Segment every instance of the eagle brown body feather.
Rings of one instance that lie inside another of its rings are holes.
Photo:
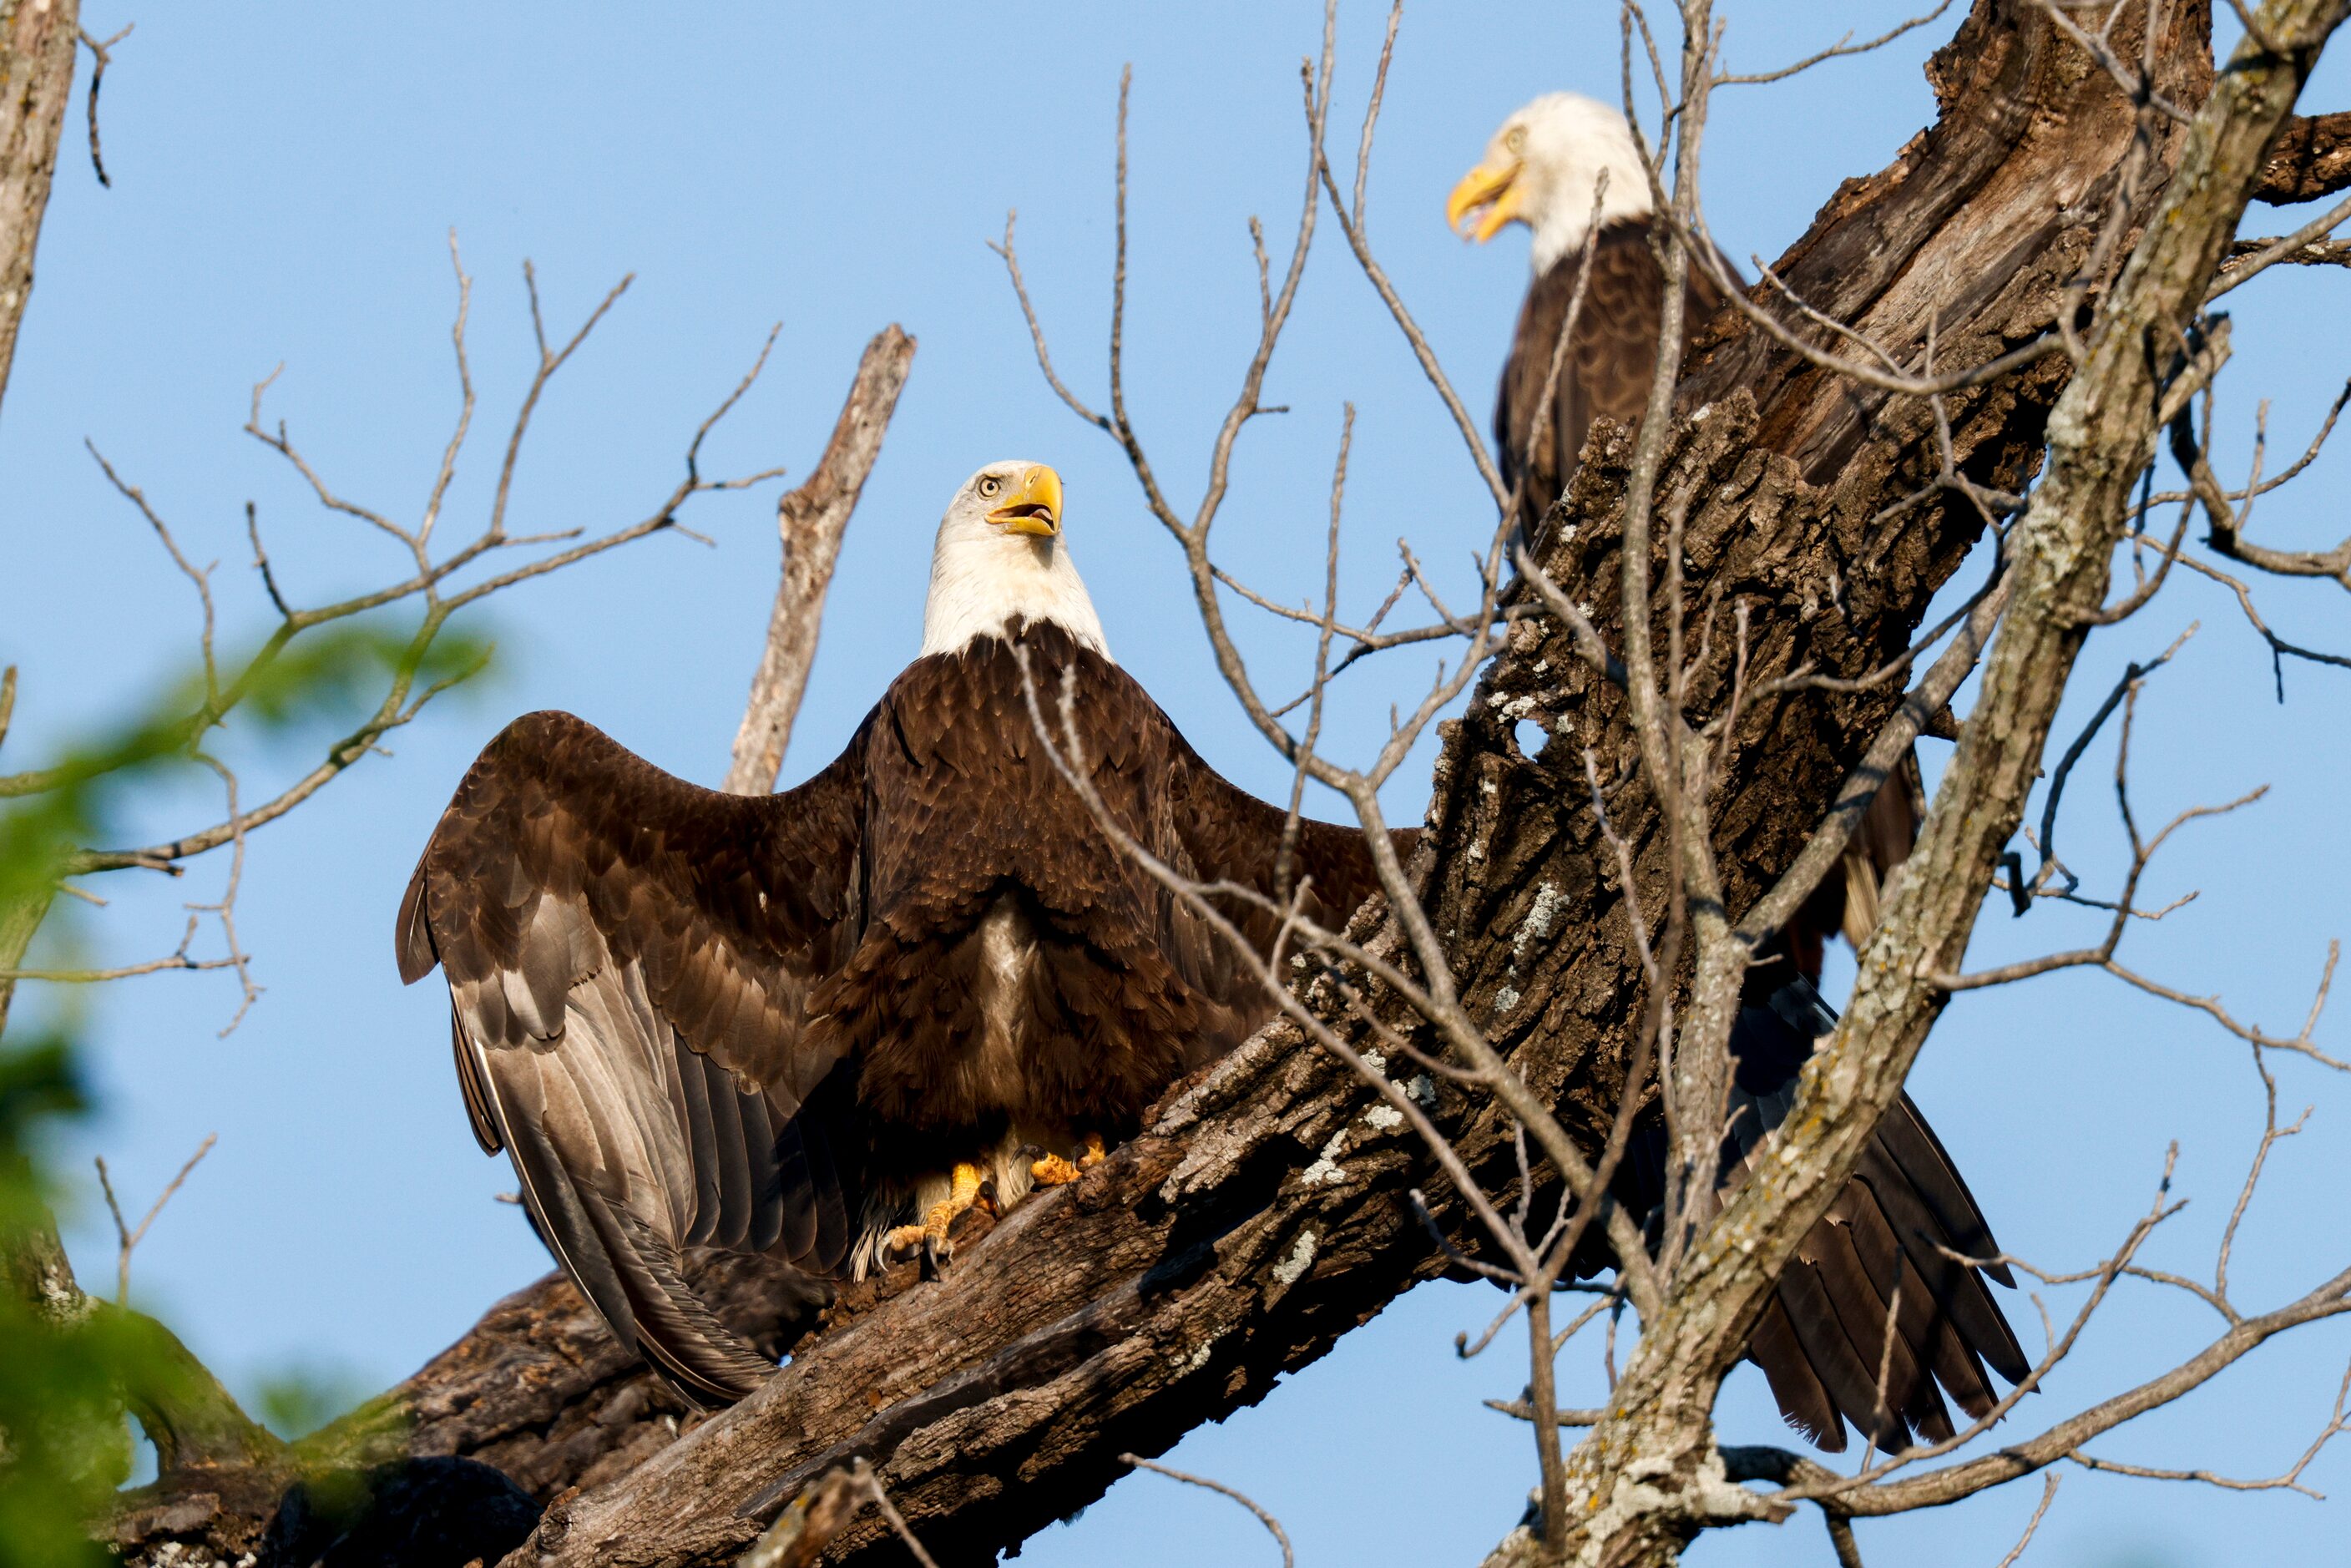
[[[1664,298],[1663,277],[1651,248],[1650,224],[1646,219],[1606,224],[1586,243],[1536,276],[1524,298],[1498,392],[1494,428],[1505,486],[1520,486],[1520,526],[1531,544],[1543,541],[1542,522],[1573,475],[1590,428],[1598,416],[1636,425],[1646,407],[1655,368]],[[1588,281],[1555,384],[1550,420],[1536,426],[1542,390],[1569,314],[1586,248],[1591,254]],[[1693,268],[1686,287],[1686,325],[1693,329],[1723,305],[1723,295],[1709,277]]]
[[[1822,1448],[1843,1450],[1848,1421],[1886,1452],[1898,1451],[1917,1433],[1936,1441],[1953,1433],[1938,1383],[1972,1416],[1987,1414],[1997,1401],[1985,1365],[2015,1383],[2029,1366],[1983,1276],[2013,1284],[2004,1265],[1980,1270],[1954,1263],[1951,1256],[1994,1257],[1999,1251],[1971,1193],[1907,1094],[1876,1134],[1853,1178],[1789,1264],[1749,1344],[1785,1416]],[[1596,417],[1636,425],[1644,413],[1656,365],[1664,285],[1646,218],[1606,225],[1589,239],[1589,278],[1554,387],[1552,417],[1539,428],[1534,418],[1585,256],[1573,249],[1536,277],[1527,293],[1499,386],[1494,424],[1505,482],[1520,486],[1520,529],[1540,553],[1551,508],[1568,486]],[[1835,1022],[1816,991],[1825,941],[1842,930],[1858,947],[1875,925],[1883,885],[1914,844],[1925,801],[1915,755],[1876,793],[1845,854],[1842,875],[1830,879],[1782,936],[1785,958],[1753,970],[1730,1045],[1738,1064],[1733,1127],[1724,1147],[1723,1186],[1740,1181],[1793,1104],[1795,1079],[1815,1040]],[[1655,1128],[1643,1141],[1646,1157],[1625,1184],[1630,1201],[1651,1208],[1663,1199],[1664,1140]],[[1726,302],[1710,279],[1694,271],[1687,287],[1687,326],[1694,330]],[[1879,1366],[1887,1368],[1882,1405],[1877,1385]]]
[[[1271,889],[1284,814],[1216,775],[1134,680],[1057,624],[1019,622],[907,667],[833,762],[799,788],[760,799],[716,794],[668,776],[568,714],[528,715],[493,741],[465,777],[426,847],[402,904],[396,939],[403,978],[447,971],[461,1085],[483,1146],[509,1148],[539,1232],[617,1333],[698,1394],[739,1396],[773,1368],[713,1320],[682,1279],[679,1258],[687,1244],[763,1252],[820,1275],[862,1269],[924,1184],[961,1161],[1012,1168],[1022,1142],[1068,1148],[1085,1132],[1123,1138],[1176,1077],[1238,1044],[1273,1010],[1261,985],[1216,934],[1097,828],[1032,731],[1014,644],[1022,645],[1041,695],[1075,674],[1084,768],[1111,817],[1145,850],[1187,875]],[[1360,831],[1301,822],[1296,861],[1314,913],[1336,923],[1376,886]],[[1270,920],[1241,920],[1255,941],[1270,942]]]

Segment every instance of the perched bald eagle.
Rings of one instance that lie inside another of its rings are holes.
[[[1847,1421],[1889,1453],[1907,1445],[1913,1430],[1938,1441],[1953,1431],[1937,1381],[1973,1416],[1996,1403],[1984,1364],[2013,1384],[2029,1367],[1982,1275],[2013,1285],[2004,1264],[1979,1270],[1952,1263],[1950,1255],[1989,1259],[1999,1252],[1975,1199],[1907,1094],[1880,1129],[1853,1180],[1792,1260],[1749,1345],[1788,1420],[1825,1449],[1843,1450]],[[1656,367],[1665,280],[1652,245],[1654,214],[1648,173],[1622,113],[1584,96],[1561,91],[1541,97],[1508,118],[1447,201],[1447,223],[1482,244],[1513,222],[1531,228],[1533,273],[1501,377],[1493,427],[1506,482],[1520,486],[1520,532],[1540,557],[1548,515],[1573,475],[1593,418],[1639,423]],[[1782,935],[1778,959],[1752,970],[1731,1045],[1739,1063],[1723,1181],[1736,1183],[1792,1106],[1795,1075],[1834,1019],[1817,991],[1825,941],[1841,929],[1857,948],[1875,926],[1883,883],[1911,849],[1924,807],[1915,755],[1878,791],[1845,854],[1842,878],[1832,878]],[[1551,419],[1537,429],[1536,411],[1587,254],[1590,280],[1561,365]],[[1707,269],[1689,268],[1686,326],[1694,330],[1726,302]],[[1631,1176],[1635,1201],[1658,1202],[1663,1191],[1663,1143],[1648,1137],[1648,1167]],[[1900,1328],[1888,1358],[1886,1325],[1900,1283]],[[1877,1387],[1880,1364],[1888,1367],[1883,1402]]]
[[[1481,162],[1456,185],[1447,203],[1447,222],[1482,244],[1514,222],[1531,227],[1533,279],[1522,304],[1498,392],[1494,430],[1504,483],[1519,486],[1520,531],[1531,547],[1543,541],[1541,525],[1571,477],[1594,417],[1637,424],[1650,393],[1664,297],[1663,277],[1652,247],[1653,206],[1648,176],[1622,114],[1594,99],[1562,91],[1544,96],[1513,115],[1493,137]],[[1535,428],[1541,395],[1588,253],[1589,276],[1543,429]],[[1686,285],[1686,329],[1693,330],[1724,303],[1720,290],[1701,268],[1691,267]]]
[[[688,1245],[763,1252],[817,1275],[857,1274],[914,1251],[943,1259],[950,1224],[991,1184],[1002,1204],[1096,1159],[1178,1075],[1239,1043],[1273,1010],[1263,988],[1227,945],[1101,831],[1034,736],[1019,659],[1049,702],[1073,674],[1084,765],[1110,813],[1140,845],[1187,874],[1272,890],[1285,814],[1217,776],[1116,663],[1063,539],[1061,482],[1040,464],[993,463],[959,488],[937,531],[920,655],[895,679],[839,757],[800,787],[759,799],[714,793],[665,774],[569,714],[528,715],[495,739],[467,773],[426,846],[400,908],[395,943],[404,980],[446,972],[458,1080],[485,1152],[509,1151],[538,1232],[616,1334],[700,1396],[737,1398],[774,1367],[717,1321],[682,1277]],[[1320,919],[1340,923],[1376,885],[1361,831],[1304,821],[1295,845],[1295,872]],[[1235,910],[1252,940],[1270,947],[1273,922]]]

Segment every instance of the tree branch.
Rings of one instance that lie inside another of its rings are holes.
[[[893,323],[868,343],[831,437],[810,478],[778,499],[778,522],[783,554],[781,576],[762,654],[722,789],[735,794],[766,794],[775,786],[817,646],[822,611],[843,534],[876,459],[917,344]]]
[[[7,89],[0,98],[0,394],[5,392],[20,326],[33,284],[35,254],[50,190],[64,116],[68,105],[78,37],[78,0],[50,0],[47,5],[16,4],[0,20],[0,80]]]
[[[2351,186],[2351,112],[2338,112],[2290,119],[2270,148],[2252,199],[2270,204],[2289,204],[2314,200]]]

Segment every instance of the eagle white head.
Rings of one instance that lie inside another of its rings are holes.
[[[1648,177],[1624,115],[1616,109],[1580,94],[1562,91],[1541,96],[1509,117],[1489,142],[1481,162],[1452,190],[1447,207],[1448,225],[1482,244],[1512,222],[1526,223],[1533,232],[1531,263],[1538,275],[1581,247],[1593,225],[1594,192],[1604,172],[1607,181],[1598,209],[1599,225],[1648,216],[1653,211]]]
[[[954,653],[982,635],[1001,635],[1013,619],[1055,622],[1106,658],[1110,657],[1100,620],[1068,551],[1063,533],[1062,486],[1058,473],[1046,465],[1022,461],[998,461],[981,467],[957,490],[942,520],[935,540],[921,654]]]

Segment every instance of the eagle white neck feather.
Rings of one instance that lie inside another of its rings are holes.
[[[941,528],[935,544],[924,622],[923,655],[954,653],[981,636],[1002,636],[1013,620],[1055,622],[1107,660],[1111,658],[1102,623],[1063,540],[1011,536],[983,523],[967,527],[952,509]]]
[[[1648,217],[1653,211],[1648,176],[1621,110],[1578,93],[1558,92],[1533,100],[1504,127],[1523,126],[1527,135],[1520,179],[1529,184],[1520,210],[1533,230],[1531,260],[1538,277],[1581,248],[1593,227],[1593,193],[1601,172],[1608,173],[1607,187],[1599,204],[1598,226]]]

